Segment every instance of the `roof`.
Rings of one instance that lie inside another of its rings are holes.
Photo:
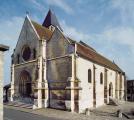
[[[5,45],[1,44],[0,45],[0,51],[5,51],[9,50],[9,47]]]
[[[95,52],[97,51],[85,43],[81,41],[79,43],[74,40],[70,39],[72,38],[67,37],[67,38],[70,42],[71,45],[72,43],[72,45],[76,43],[77,45],[77,49],[76,53],[80,56],[92,61],[99,64],[103,66],[111,69],[116,71],[124,73],[119,67],[118,65],[108,59],[97,52]],[[43,26],[33,21],[31,21],[37,32],[40,37],[41,38],[45,38],[43,39],[49,40],[51,37],[53,33],[52,31],[51,31],[47,28],[46,28],[48,24],[52,23],[56,25],[56,24],[59,25],[58,21],[57,20],[55,15],[49,10],[49,11],[45,20],[43,24]],[[50,23],[49,21],[50,19]]]
[[[87,47],[95,52],[96,52],[96,50],[88,45],[82,41],[79,42],[79,43],[85,46],[86,47]]]
[[[99,64],[105,66],[103,67],[107,67],[113,70],[115,70],[119,72],[123,72],[116,64],[106,58],[95,51],[89,47],[87,47],[80,43],[77,43],[77,51],[76,51],[78,55],[79,55],[87,59]]]
[[[54,27],[58,27],[61,31],[63,31],[62,28],[61,28],[59,23],[54,13],[50,10],[49,10],[45,19],[42,25],[42,26],[46,27],[50,27],[48,26],[53,25]]]
[[[49,28],[44,27],[41,25],[33,21],[31,21],[34,27],[38,34],[41,39],[43,38],[47,40],[49,40],[51,37],[53,32],[48,29]]]

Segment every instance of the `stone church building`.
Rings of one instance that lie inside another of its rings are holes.
[[[82,41],[78,42],[75,41],[65,35],[54,13],[50,9],[42,25],[37,23],[32,20],[27,16],[26,17],[20,34],[16,46],[12,55],[11,76],[11,101],[19,101],[33,104],[33,108],[47,108],[47,107],[59,109],[67,110],[80,113],[84,112],[86,108],[92,108],[100,106],[109,103],[110,98],[113,99],[125,100],[125,73],[113,62],[112,62],[100,54],[94,49]]]

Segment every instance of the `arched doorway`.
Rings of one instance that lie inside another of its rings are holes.
[[[30,72],[28,72],[24,70],[25,71],[22,71],[20,75],[19,86],[19,92],[22,97],[31,97],[32,88],[31,83],[31,77],[29,73]]]
[[[112,81],[109,85],[109,96],[112,97],[113,97],[113,86]]]

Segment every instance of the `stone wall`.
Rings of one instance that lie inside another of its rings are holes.
[[[74,52],[74,46],[70,45],[68,41],[58,29],[56,29],[51,39],[47,44],[47,60],[48,58],[47,67],[47,78],[49,85],[49,106],[53,108],[64,109],[66,109],[65,100],[68,99],[70,100],[70,94],[66,89],[68,82],[69,79],[72,75],[72,57],[69,55]]]
[[[104,82],[105,76],[104,78],[105,73],[105,69],[107,69],[107,104],[109,101],[109,94],[110,84],[112,84],[112,92],[111,97],[116,98],[115,93],[115,81],[119,82],[120,80],[118,77],[116,80],[116,71],[104,67],[94,63],[90,61],[80,57],[77,57],[76,60],[76,77],[81,81],[81,85],[80,83],[82,89],[79,94],[79,110],[80,114],[82,111],[83,113],[86,108],[90,108],[94,107],[93,102],[93,89],[94,73],[93,75],[94,68],[95,66],[95,92],[96,100],[95,101],[96,105],[94,106],[98,107],[105,104],[104,101]],[[91,83],[88,82],[88,69],[91,69],[92,72],[91,77]],[[123,78],[121,85],[122,83],[122,98],[124,94],[124,80]],[[100,73],[104,74],[103,75],[103,82],[101,85],[100,80]],[[121,89],[118,82],[117,86],[118,92],[118,100],[119,98],[119,90]],[[119,78],[119,73],[118,76]]]
[[[51,81],[51,80],[54,81],[52,80],[56,81],[59,81],[66,82],[69,76],[70,78],[71,76],[71,71],[72,73],[71,66],[71,57],[66,57],[57,59],[51,60],[49,60],[47,66],[48,71],[48,75],[47,79]]]
[[[69,44],[69,42],[57,28],[54,32],[52,37],[47,44],[47,57],[48,59],[51,58],[59,57],[70,54],[74,52],[74,46]]]
[[[17,64],[18,62],[18,54],[19,56],[19,63],[24,63],[25,61],[22,57],[22,51],[24,46],[29,46],[31,51],[30,58],[29,60],[33,60],[33,52],[35,48],[36,52],[36,56],[38,56],[39,52],[39,41],[36,34],[35,33],[35,32],[32,27],[30,21],[26,18],[23,25],[18,41],[14,52],[13,54],[13,58],[14,64]]]
[[[30,74],[32,82],[36,82],[37,84],[38,70],[38,56],[40,55],[39,40],[34,30],[32,24],[31,26],[30,20],[26,17],[20,34],[16,47],[13,54],[12,59],[14,66],[14,76],[13,74],[14,78],[15,85],[14,87],[15,91],[15,95],[18,96],[19,94],[19,88],[20,76],[21,72],[25,70],[26,71]],[[30,56],[28,60],[24,60],[22,53],[23,53],[24,46],[28,46],[30,49]],[[33,83],[32,85],[32,92],[34,95],[34,87],[35,87]],[[19,56],[19,64],[18,61],[18,54]],[[35,58],[34,56],[35,54]]]
[[[18,96],[19,94],[19,87],[20,77],[22,76],[20,76],[23,71],[27,71],[30,75],[32,84],[32,94],[34,94],[35,84],[37,84],[38,74],[37,61],[33,61],[35,62],[20,65],[15,65],[15,72],[14,70],[15,74],[15,77],[14,75],[15,79],[15,95]]]

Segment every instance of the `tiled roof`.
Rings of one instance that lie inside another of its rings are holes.
[[[79,43],[77,43],[77,54],[87,59],[99,64],[105,67],[107,67],[113,70],[115,70],[119,72],[123,72],[116,64],[104,57],[92,49],[83,45]]]
[[[79,43],[85,46],[86,47],[87,47],[92,50],[96,52],[96,50],[82,41],[79,42]]]
[[[49,28],[44,27],[41,25],[33,21],[31,21],[34,27],[38,34],[41,40],[43,37],[44,39],[49,40],[51,37],[53,32],[48,29]]]

